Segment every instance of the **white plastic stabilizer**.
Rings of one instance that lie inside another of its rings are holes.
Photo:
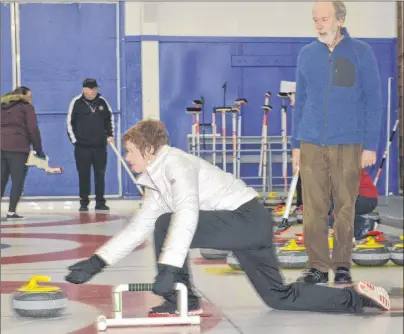
[[[179,316],[167,317],[161,317],[123,318],[122,315],[122,292],[131,291],[135,291],[129,288],[130,284],[123,284],[116,286],[113,291],[115,305],[114,318],[109,319],[104,316],[98,317],[97,322],[98,331],[104,331],[109,327],[147,326],[181,325],[200,325],[200,315],[188,315],[188,292],[186,286],[181,283],[176,283],[175,288],[177,291],[177,304],[179,307]]]

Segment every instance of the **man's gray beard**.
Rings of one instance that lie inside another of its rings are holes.
[[[327,44],[325,45],[330,45],[335,44],[333,43],[337,40],[338,32],[338,28],[337,31],[334,33],[332,38],[330,37],[329,39],[328,35],[329,36],[328,34],[326,38],[320,36],[322,35],[318,34],[318,40],[322,43]]]
[[[327,38],[329,37],[324,38],[319,35],[318,37],[319,41],[327,45],[332,45],[335,41],[337,37],[337,33],[336,32],[332,38]]]

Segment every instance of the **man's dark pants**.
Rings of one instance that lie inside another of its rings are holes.
[[[93,167],[96,201],[96,205],[101,205],[105,204],[104,191],[105,193],[105,174],[107,162],[107,150],[106,146],[87,147],[76,144],[75,147],[75,157],[79,180],[79,188],[80,202],[81,206],[88,206],[89,202],[89,197],[91,190],[91,167]]]
[[[234,211],[200,211],[198,225],[190,248],[203,248],[232,251],[238,260],[255,289],[266,304],[274,309],[337,312],[346,312],[353,313],[362,311],[362,305],[359,295],[351,288],[340,289],[297,282],[289,285],[285,285],[279,269],[275,248],[272,243],[273,233],[273,226],[270,214],[267,209],[254,198]],[[161,215],[157,220],[154,233],[155,251],[156,258],[158,261],[170,225],[171,213]],[[182,282],[188,287],[190,303],[197,298],[192,290],[190,272],[187,258],[175,282]],[[174,294],[166,300],[173,302]]]

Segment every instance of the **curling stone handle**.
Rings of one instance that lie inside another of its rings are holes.
[[[51,278],[50,276],[33,276],[28,283],[27,286],[32,287],[38,287],[37,281],[38,282],[48,282],[52,279]]]
[[[31,277],[31,281],[44,282],[48,282],[52,279],[51,278],[50,276],[36,275],[38,276],[33,276]]]
[[[51,280],[52,279],[48,276],[33,276],[27,284],[21,287],[18,291],[33,292],[51,292],[60,290],[60,288],[55,286],[41,286],[36,283],[41,282],[47,282]]]

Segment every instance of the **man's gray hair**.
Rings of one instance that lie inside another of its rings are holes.
[[[346,13],[347,15],[346,7],[343,1],[332,1],[333,5],[335,12],[335,13],[337,20],[345,21]]]

